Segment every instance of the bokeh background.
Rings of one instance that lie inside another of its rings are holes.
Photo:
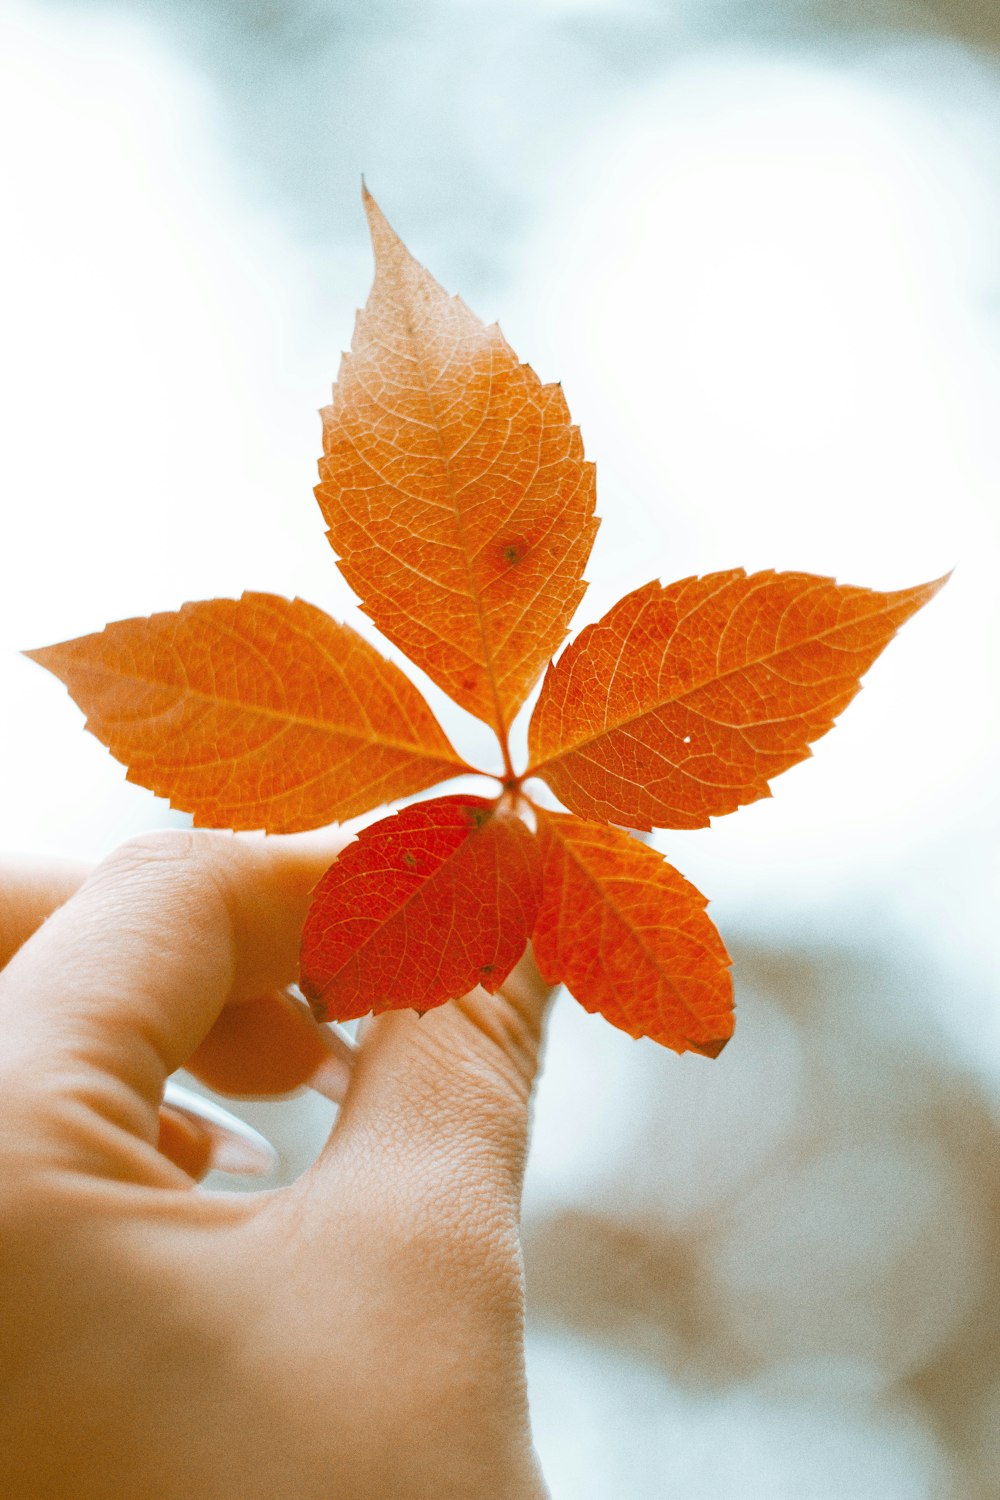
[[[358,187],[361,171],[411,248],[548,379],[560,379],[598,471],[600,531],[581,623],[641,582],[728,567],[798,567],[885,589],[956,571],[946,590],[891,646],[836,730],[763,801],[703,832],[656,835],[657,846],[704,890],[734,956],[738,1033],[717,1063],[633,1042],[563,997],[554,1014],[526,1194],[530,1377],[537,1441],[556,1500],[993,1500],[1000,1490],[1000,997],[996,966],[1000,636],[996,559],[1000,470],[1000,10],[992,0],[286,0],[0,1],[0,269],[2,839],[7,848],[98,857],[132,832],[178,821],[87,736],[63,691],[16,652],[181,602],[254,588],[299,595],[353,619],[312,495],[322,405],[371,275]],[[317,1095],[239,1108],[281,1145],[285,1178],[314,1156],[333,1112]],[[450,733],[472,754],[480,730],[429,688]]]

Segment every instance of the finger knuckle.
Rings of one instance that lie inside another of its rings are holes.
[[[166,829],[137,835],[120,845],[96,870],[92,879],[113,889],[126,887],[132,891],[146,887],[181,898],[204,917],[206,901],[213,917],[216,897],[228,908],[229,883],[226,877],[236,855],[234,842],[224,834],[203,830]]]
[[[138,835],[120,846],[95,871],[89,883],[97,909],[107,921],[119,924],[125,931],[139,923],[151,952],[164,945],[174,951],[178,933],[184,931],[188,955],[203,954],[207,966],[226,948],[219,935],[233,930],[230,870],[231,857],[226,836],[205,831],[176,829]],[[152,910],[161,914],[155,935],[148,923]]]
[[[137,871],[194,860],[204,852],[206,839],[213,839],[213,835],[199,830],[166,829],[136,835],[124,842],[103,862],[107,869]]]

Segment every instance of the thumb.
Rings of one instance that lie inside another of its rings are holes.
[[[389,1156],[415,1181],[432,1179],[434,1192],[467,1189],[471,1182],[491,1182],[513,1210],[518,1210],[527,1147],[531,1092],[539,1068],[545,1017],[553,991],[541,977],[529,950],[494,996],[480,988],[420,1016],[414,1011],[384,1013],[368,1022],[338,1125],[317,1168],[322,1172],[343,1152],[372,1154],[382,1167]]]

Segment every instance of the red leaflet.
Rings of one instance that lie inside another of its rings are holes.
[[[544,894],[533,936],[534,955],[544,979],[553,984],[561,981],[588,1011],[599,1011],[607,1020],[636,1037],[647,1036],[679,1052],[693,1050],[715,1057],[733,1031],[733,1005],[728,953],[705,911],[706,899],[655,852],[621,830],[570,816],[538,812],[538,837],[542,853]]]
[[[425,1011],[480,984],[492,994],[504,981],[524,951],[537,914],[540,891],[538,849],[523,821],[479,797],[457,796],[418,803],[363,830],[357,842],[346,849],[318,885],[304,930],[301,955],[301,989],[326,1018],[345,1020],[376,1011],[412,1007]]]
[[[376,259],[376,277],[368,303],[358,318],[350,355],[344,357],[331,406],[324,410],[324,451],[317,494],[344,576],[379,629],[461,705],[504,734],[551,654],[559,648],[585,587],[582,577],[595,533],[593,464],[585,463],[579,430],[572,426],[560,386],[543,384],[507,345],[496,325],[485,326],[413,259],[366,192],[365,200]]]
[[[358,634],[302,601],[245,593],[239,601],[217,600],[187,604],[179,612],[114,623],[101,632],[27,654],[60,677],[88,718],[87,726],[129,768],[127,777],[168,798],[200,825],[285,832],[314,828],[374,809],[388,799],[409,795],[465,770],[415,686]]]
[[[860,679],[901,625],[938,591],[944,580],[895,593],[880,593],[805,574],[766,572],[748,576],[740,569],[662,587],[653,581],[622,599],[600,622],[585,629],[548,672],[528,731],[532,768],[575,813],[636,828],[695,828],[769,793],[768,781],[809,755],[809,744],[827,732],[859,689]]]
[[[700,894],[654,852],[613,826],[695,828],[769,793],[769,781],[802,759],[858,691],[860,679],[905,620],[931,598],[943,581],[885,594],[804,574],[732,571],[637,589],[589,627],[554,661],[585,588],[583,574],[596,530],[593,471],[558,385],[546,385],[514,355],[495,325],[485,326],[417,263],[365,192],[376,277],[324,420],[318,497],[342,571],[376,625],[461,706],[494,728],[503,765],[497,801],[458,795],[419,803],[366,829],[318,885],[302,938],[302,986],[318,1010],[340,1020],[397,1007],[431,1008],[480,983],[495,992],[533,937],[545,978],[564,982],[581,1003],[631,1034],[715,1056],[733,1031],[729,960]],[[110,626],[101,633],[29,654],[63,679],[102,740],[138,780],[207,825],[285,832],[347,819],[470,770],[449,744],[419,691],[365,640],[303,602],[252,593]],[[548,662],[529,732],[531,766],[520,774],[512,762],[507,730]],[[538,775],[575,816],[537,811],[537,839],[517,814],[530,811],[521,784]]]

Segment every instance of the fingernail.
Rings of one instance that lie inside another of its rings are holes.
[[[275,1170],[280,1160],[278,1153],[266,1138],[240,1118],[199,1094],[169,1079],[164,1088],[164,1103],[195,1121],[211,1138],[210,1168],[241,1175],[265,1176]]]
[[[209,1126],[209,1133],[212,1139],[212,1151],[209,1163],[212,1169],[240,1175],[265,1176],[272,1172],[279,1163],[279,1155],[267,1139],[256,1132],[246,1135]]]
[[[342,1057],[331,1051],[321,1063],[309,1080],[310,1086],[333,1103],[341,1105],[346,1095],[350,1082],[352,1071],[350,1064]]]
[[[358,1044],[345,1027],[336,1022],[316,1022],[316,1026],[327,1054],[308,1081],[309,1086],[334,1103],[340,1105],[346,1096],[355,1060],[359,1049]],[[291,985],[287,991],[315,1020],[312,1011],[297,985]]]
[[[342,1024],[334,1021],[321,1024],[321,1029],[327,1046],[332,1055],[340,1057],[349,1067],[353,1067],[359,1050],[359,1043]]]

